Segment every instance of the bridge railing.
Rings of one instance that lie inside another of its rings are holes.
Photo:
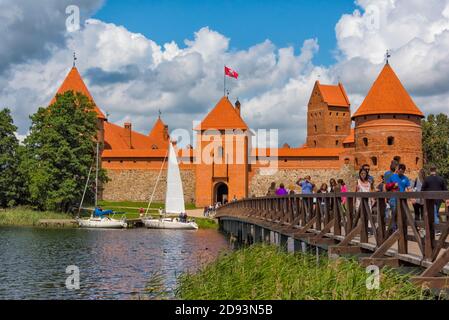
[[[275,225],[305,233],[309,230],[320,231],[320,235],[330,234],[344,237],[339,246],[349,245],[356,236],[360,243],[374,243],[377,249],[373,254],[373,258],[381,258],[391,247],[396,246],[398,254],[406,254],[411,253],[420,257],[426,261],[433,262],[434,268],[425,275],[435,274],[435,270],[443,268],[449,260],[449,250],[442,250],[449,247],[447,240],[449,233],[447,217],[448,213],[447,202],[449,198],[449,192],[398,192],[346,193],[306,194],[284,196],[251,198],[229,203],[221,207],[217,211],[216,217],[235,216],[257,219]],[[416,202],[422,205],[422,219],[417,221],[411,204]],[[435,223],[435,207],[440,204],[444,204],[444,212],[439,212],[439,223]]]

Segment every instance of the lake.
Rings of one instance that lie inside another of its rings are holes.
[[[226,238],[214,229],[202,229],[194,231],[144,229],[144,228],[121,230],[14,228],[0,228],[0,299],[136,299],[173,298],[178,276],[184,272],[197,270],[203,264],[212,261],[224,250],[228,248]],[[72,265],[78,267],[80,274],[80,290],[67,290],[65,283],[70,274],[66,274],[66,268]]]

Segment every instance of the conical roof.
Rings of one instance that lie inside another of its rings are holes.
[[[360,116],[386,114],[401,114],[414,115],[424,117],[424,115],[414,102],[389,64],[387,63],[372,86],[367,96],[359,108],[352,117],[353,119]]]
[[[238,129],[247,130],[248,127],[227,97],[222,97],[215,107],[214,107],[204,119],[201,124],[194,130],[227,129]]]
[[[151,139],[152,143],[156,145],[160,149],[167,149],[169,140],[168,131],[165,124],[161,119],[159,116],[150,133],[149,134],[149,138]]]
[[[90,99],[94,105],[94,109],[97,114],[97,117],[101,119],[106,119],[105,115],[102,112],[97,106],[94,100],[86,86],[83,80],[76,67],[73,67],[68,74],[60,87],[57,92],[57,94],[63,94],[68,91],[72,91],[82,93]],[[50,104],[53,104],[56,100],[56,95],[52,100]]]

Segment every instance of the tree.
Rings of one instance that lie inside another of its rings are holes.
[[[25,139],[26,159],[23,166],[27,172],[27,178],[30,204],[41,210],[49,210],[66,211],[80,201],[89,170],[95,164],[96,152],[97,118],[92,102],[86,96],[70,91],[58,96],[55,102],[47,108],[41,108],[31,117],[32,123],[29,136]],[[100,181],[106,181],[105,173],[100,171]],[[90,179],[90,186],[94,189],[94,179]]]
[[[6,108],[0,111],[0,206],[3,207],[13,206],[19,203],[23,186],[22,180],[18,170],[20,161],[19,158],[19,142],[15,135],[17,128],[13,123],[13,120],[10,113],[10,110]]]
[[[441,113],[437,115],[430,114],[422,123],[423,133],[423,150],[425,163],[424,166],[427,170],[433,165],[437,167],[439,174],[446,178],[449,182],[449,117],[446,115]]]

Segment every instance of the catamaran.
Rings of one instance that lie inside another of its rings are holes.
[[[154,187],[145,216],[142,221],[147,228],[162,229],[191,229],[193,230],[198,229],[198,225],[193,221],[186,221],[187,219],[179,217],[171,218],[166,217],[167,214],[176,214],[181,216],[185,214],[185,206],[183,188],[178,162],[174,148],[171,142],[169,143],[168,158],[167,187],[166,194],[164,216],[158,219],[155,219],[147,216],[161,173],[166,159],[165,157],[155,186]]]
[[[81,201],[78,213],[78,217],[76,219],[78,223],[79,227],[86,228],[103,228],[112,229],[127,228],[126,217],[119,220],[108,216],[115,213],[111,210],[103,210],[98,207],[98,180],[99,158],[99,144],[97,141],[96,160],[96,169],[95,192],[95,208],[92,212],[90,218],[86,219],[81,219],[79,216],[87,189],[88,184],[92,168],[90,169]]]

